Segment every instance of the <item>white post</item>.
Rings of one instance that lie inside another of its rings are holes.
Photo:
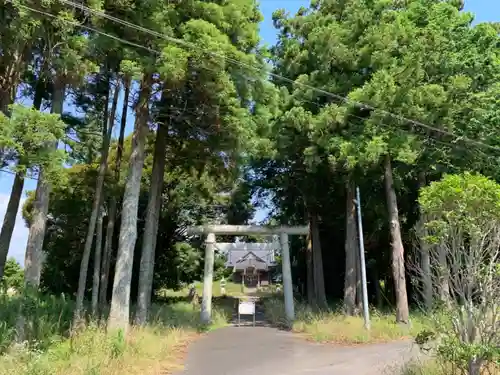
[[[288,238],[288,234],[282,231],[280,234],[281,249],[282,261],[282,272],[283,286],[286,318],[291,325],[294,319],[294,305],[293,290],[292,277],[290,256]]]
[[[201,319],[202,323],[209,324],[211,320],[212,295],[213,279],[214,258],[215,240],[215,234],[210,232],[207,236],[205,243],[205,260],[204,269],[203,288],[203,292],[201,310]]]
[[[356,189],[356,201],[358,221],[359,248],[360,256],[360,261],[362,289],[363,309],[364,320],[365,328],[369,330],[370,328],[369,306],[368,303],[367,280],[366,274],[365,255],[364,242],[362,222],[361,208],[360,195],[360,190],[358,186]]]

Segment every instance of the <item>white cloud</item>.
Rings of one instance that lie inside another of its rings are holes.
[[[24,219],[22,217],[22,207],[26,198],[23,196],[21,200],[12,237],[9,250],[8,257],[14,257],[23,267],[24,263],[24,258],[25,252],[28,236],[29,230],[26,226]],[[5,214],[9,199],[10,195],[2,193],[0,193],[0,216],[2,219],[2,223]]]

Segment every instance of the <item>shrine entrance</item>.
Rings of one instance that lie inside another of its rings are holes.
[[[275,235],[272,242],[252,243],[241,242],[227,243],[216,243],[215,248],[218,252],[226,257],[225,267],[232,270],[232,281],[237,284],[241,284],[243,291],[245,288],[256,289],[264,288],[270,285],[271,276],[277,265],[275,258],[275,254],[280,251],[280,244]]]
[[[258,272],[255,267],[250,266],[245,269],[243,273],[243,285],[248,288],[256,288],[259,286],[258,283]]]
[[[203,284],[203,290],[201,310],[201,319],[203,323],[209,323],[211,319],[214,258],[214,253],[217,246],[216,239],[216,235],[234,235],[238,236],[253,235],[264,235],[279,236],[279,240],[268,246],[278,246],[281,254],[283,286],[286,319],[291,322],[295,319],[291,265],[288,238],[289,235],[307,235],[309,232],[309,226],[296,226],[292,227],[282,226],[277,227],[263,226],[215,225],[208,225],[204,226],[188,227],[187,233],[193,235],[206,235],[205,246],[205,262]],[[235,262],[235,270],[238,266],[245,274],[242,276],[247,278],[247,282],[260,284],[259,272],[248,272],[249,267],[254,271],[259,271],[259,268],[263,268],[263,261],[267,267],[267,262],[255,253],[256,250],[247,253],[253,255]],[[257,245],[261,247],[267,244],[244,244],[249,247]]]

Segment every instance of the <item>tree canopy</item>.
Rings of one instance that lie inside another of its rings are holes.
[[[268,209],[266,224],[310,225],[309,239],[291,238],[292,274],[298,296],[317,308],[327,308],[329,302],[343,299],[346,314],[356,314],[361,300],[358,232],[355,191],[359,186],[361,194],[370,304],[395,307],[397,322],[409,323],[410,305],[418,305],[423,297],[410,264],[429,261],[424,222],[431,216],[446,213],[439,204],[474,221],[474,206],[489,201],[494,208],[496,196],[487,187],[500,180],[498,164],[500,153],[500,40],[498,23],[475,23],[473,14],[463,11],[462,0],[314,0],[295,14],[276,9],[272,18],[279,38],[274,46],[264,48],[259,31],[263,18],[256,0],[100,1],[2,1],[0,64],[0,166],[16,175],[0,238],[0,277],[5,266],[25,178],[38,178],[36,191],[29,192],[22,214],[30,230],[24,276],[25,284],[48,293],[64,293],[76,297],[75,326],[84,315],[85,299],[91,299],[91,314],[102,315],[110,302],[109,328],[128,328],[132,301],[137,303],[136,325],[146,322],[152,299],[164,288],[178,288],[201,278],[204,264],[204,238],[185,234],[188,226],[207,223],[249,224]],[[218,253],[215,273],[218,277],[225,273],[223,257]]]

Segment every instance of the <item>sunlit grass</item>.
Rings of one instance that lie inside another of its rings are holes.
[[[346,316],[339,311],[331,310],[318,312],[301,303],[296,303],[295,307],[296,318],[291,328],[293,332],[296,332],[304,335],[309,339],[320,342],[331,342],[347,344],[352,344],[376,342],[384,342],[407,338],[409,338],[421,331],[425,326],[425,320],[423,316],[413,315],[411,325],[405,326],[396,323],[394,315],[385,314],[374,311],[371,312],[370,323],[371,326],[369,331],[365,330],[363,317],[352,317]],[[279,299],[269,299],[264,302],[266,316],[274,325],[285,327],[290,326],[286,320],[283,302]]]
[[[443,375],[443,368],[439,366],[436,362],[431,361],[423,362],[413,361],[406,364],[401,368],[395,369],[389,372],[389,370],[387,375]]]
[[[178,302],[170,304],[156,304],[152,306],[150,320],[145,327],[132,327],[125,335],[120,332],[107,333],[104,325],[92,320],[88,321],[86,325],[70,336],[73,303],[62,298],[39,296],[31,298],[25,306],[27,324],[25,330],[27,341],[20,344],[15,342],[16,322],[20,309],[21,299],[3,296],[0,311],[0,346],[3,350],[0,354],[0,374],[19,375],[69,375],[168,374],[181,367],[185,345],[204,331],[213,329],[226,325],[230,318],[228,311],[215,306],[212,311],[212,325],[206,326],[201,324],[199,307],[187,302]]]
[[[429,360],[425,361],[415,361],[408,363],[403,367],[398,369],[395,369],[387,373],[387,375],[463,375],[463,372],[458,371],[453,369],[453,366],[445,364],[440,363],[436,360]],[[498,365],[491,364],[487,367],[483,367],[481,371],[481,375],[500,375],[500,366]]]
[[[187,286],[178,290],[166,289],[160,290],[157,294],[161,297],[186,297],[189,293],[189,286]],[[231,296],[236,296],[242,294],[243,290],[241,284],[237,284],[232,282],[226,282],[225,291],[226,289],[226,295]],[[221,286],[219,281],[213,281],[212,294],[213,297],[219,297],[223,295]],[[201,296],[203,292],[203,282],[195,282],[194,285],[198,295]]]
[[[225,295],[228,296],[237,298],[238,297],[244,297],[250,295],[261,296],[265,297],[275,294],[275,287],[271,285],[268,288],[257,291],[258,292],[250,293],[244,289],[241,284],[228,281],[227,280],[225,288]],[[189,293],[189,287],[187,286],[179,290],[165,289],[158,291],[158,296],[161,298],[177,298],[186,297]],[[213,282],[212,293],[212,297],[219,297],[223,296],[222,289],[220,284],[220,280]],[[195,282],[194,285],[197,292],[200,297],[203,292],[203,282]]]
[[[52,345],[44,352],[39,352],[20,347],[12,347],[0,360],[0,373],[14,375],[109,375],[128,374],[132,375],[145,374],[166,374],[181,367],[182,356],[185,345],[196,335],[196,330],[185,328],[170,328],[154,326],[142,328],[133,328],[126,336],[114,335],[107,335],[104,329],[96,326],[90,326],[69,339]]]

